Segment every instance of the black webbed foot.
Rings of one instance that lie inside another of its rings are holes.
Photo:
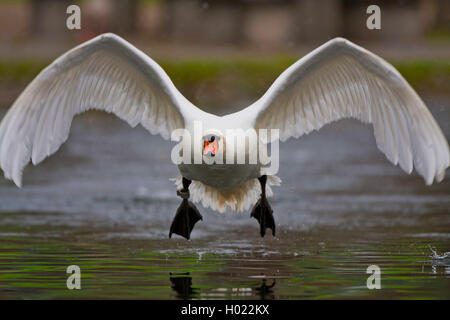
[[[251,217],[253,217],[259,222],[260,226],[260,233],[261,237],[264,237],[267,228],[272,229],[272,235],[275,236],[275,223],[273,215],[273,211],[266,197],[265,191],[265,187],[267,179],[266,175],[259,177],[258,179],[260,182],[262,191],[261,197],[257,202],[253,208],[251,213]]]
[[[180,235],[189,240],[190,239],[190,235],[196,223],[200,220],[202,220],[202,216],[194,204],[188,200],[189,196],[189,192],[188,188],[191,182],[190,180],[183,178],[183,189],[177,191],[177,195],[183,198],[182,202],[178,208],[175,216],[171,225],[169,235],[170,239],[173,233]]]
[[[260,233],[261,237],[264,237],[267,228],[272,229],[272,235],[275,236],[275,223],[273,215],[273,211],[268,202],[265,196],[259,199],[252,210],[251,217],[253,217],[259,222],[260,226]]]
[[[202,220],[202,217],[198,210],[193,203],[187,200],[188,199],[183,199],[182,203],[177,210],[175,217],[171,225],[169,235],[170,239],[173,233],[180,235],[189,240],[190,239],[190,235],[196,223],[200,220]]]

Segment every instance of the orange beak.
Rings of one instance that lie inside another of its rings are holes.
[[[203,155],[206,155],[215,156],[215,155],[217,152],[218,147],[217,143],[217,139],[215,139],[215,140],[211,142],[207,141],[204,141],[204,144]]]

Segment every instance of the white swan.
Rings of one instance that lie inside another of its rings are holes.
[[[342,38],[333,39],[310,53],[285,70],[261,98],[241,111],[221,117],[204,112],[196,107],[180,94],[162,68],[145,54],[115,34],[104,34],[76,47],[61,56],[39,74],[17,99],[0,124],[0,165],[7,179],[12,179],[20,188],[23,169],[30,160],[36,165],[55,152],[68,137],[71,123],[74,116],[90,109],[102,110],[113,113],[133,126],[141,124],[153,134],[159,133],[167,140],[175,128],[185,128],[192,133],[196,119],[201,122],[203,128],[201,141],[194,141],[206,157],[214,157],[215,153],[225,150],[221,133],[230,128],[251,129],[279,129],[281,141],[300,136],[331,122],[344,118],[354,118],[373,124],[377,147],[394,163],[410,174],[414,166],[427,184],[442,180],[450,163],[449,146],[439,127],[421,99],[394,67],[376,55]],[[245,210],[255,204],[251,215],[260,222],[261,236],[268,227],[275,233],[275,225],[266,194],[270,195],[270,185],[279,184],[277,176],[267,176],[261,171],[262,165],[199,165],[179,164],[181,175],[177,180],[178,193],[183,199],[169,233],[177,233],[188,238],[193,227],[201,216],[193,204],[187,200],[192,192],[194,202],[202,202],[204,206],[223,211],[228,206],[235,210]]]

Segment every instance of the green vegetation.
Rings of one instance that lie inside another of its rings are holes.
[[[12,82],[29,81],[39,73],[48,63],[25,60],[20,61],[0,61],[0,83],[8,82]]]
[[[251,94],[262,94],[281,72],[295,61],[295,57],[287,56],[277,56],[275,57],[254,59],[248,58],[214,59],[163,60],[158,61],[181,90],[189,90],[208,83],[223,83],[234,86],[240,90],[244,90]],[[394,65],[413,87],[420,91],[430,91],[434,93],[450,93],[450,60],[414,60],[412,61],[393,61]],[[0,62],[0,84],[7,82],[28,82],[40,72],[50,62],[39,62],[26,60],[24,61]]]
[[[188,87],[202,85],[202,83],[211,81],[220,82],[224,81],[250,93],[264,91],[276,78],[280,73],[295,61],[293,57],[282,56],[262,59],[239,58],[229,59],[216,59],[196,60],[174,61],[162,61],[161,65],[177,85],[181,87]]]
[[[7,4],[9,3],[18,4],[27,2],[29,0],[1,0],[1,2],[0,0],[1,4]]]
[[[427,35],[427,39],[434,42],[446,42],[450,41],[450,30],[443,28],[439,28],[441,29],[435,29],[430,31]]]
[[[430,91],[438,93],[450,93],[450,60],[442,61],[431,60],[429,61],[421,61],[398,62],[393,64],[414,88],[420,91]]]

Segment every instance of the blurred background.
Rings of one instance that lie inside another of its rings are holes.
[[[263,93],[282,70],[315,47],[336,36],[342,36],[364,46],[392,62],[420,93],[446,94],[450,93],[450,1],[432,0],[386,0],[382,1],[346,0],[219,0],[212,1],[183,0],[0,0],[0,107],[8,107],[27,83],[47,64],[66,50],[103,32],[114,32],[122,36],[148,54],[163,66],[180,90],[192,101],[208,111],[219,113],[226,113],[243,107]],[[81,6],[81,30],[67,30],[66,25],[66,9],[71,3]],[[370,30],[366,29],[367,7],[375,3],[381,7],[382,30]]]

